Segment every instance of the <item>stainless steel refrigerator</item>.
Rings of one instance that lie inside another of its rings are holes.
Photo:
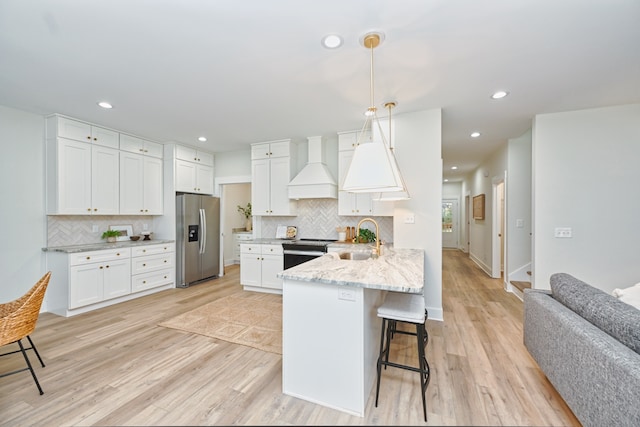
[[[177,287],[185,287],[209,279],[219,276],[220,240],[220,199],[212,196],[189,194],[177,194],[176,199],[176,261]]]

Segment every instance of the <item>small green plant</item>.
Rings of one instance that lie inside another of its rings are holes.
[[[239,213],[240,212],[244,215],[246,219],[249,219],[251,217],[252,211],[252,207],[250,201],[245,208],[239,205],[237,205],[237,209]]]
[[[110,237],[116,237],[120,236],[120,230],[105,230],[102,235],[102,239],[104,239]]]
[[[372,231],[368,229],[362,228],[359,231],[358,242],[360,243],[364,243],[375,242],[376,240],[376,234]]]

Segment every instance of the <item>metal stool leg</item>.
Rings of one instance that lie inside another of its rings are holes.
[[[21,351],[30,371],[39,391],[40,395],[44,393],[39,383],[35,373],[29,360],[24,347],[21,341],[22,340],[18,340],[18,343]]]
[[[419,369],[421,389],[424,418],[425,422],[427,422],[426,392],[428,383],[430,378],[430,374],[428,365],[425,354],[425,349],[424,347],[426,343],[425,339],[426,331],[424,324],[416,324],[416,330],[419,361]]]
[[[38,358],[40,362],[42,367],[45,367],[45,365],[34,344],[29,335],[27,335],[27,338],[31,346]]]
[[[379,356],[377,360],[377,381],[376,392],[375,407],[377,407],[380,387],[381,375],[381,367],[382,363],[383,355],[385,351],[384,346],[384,341],[387,322],[387,319],[383,318],[382,323],[380,343],[380,349]],[[385,367],[386,370],[386,364]]]

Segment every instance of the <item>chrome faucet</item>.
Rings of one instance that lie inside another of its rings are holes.
[[[355,239],[356,237],[356,242],[358,241],[360,233],[360,228],[363,223],[367,221],[368,221],[372,222],[375,226],[376,240],[376,246],[375,250],[374,257],[381,255],[380,250],[380,243],[379,228],[378,224],[374,219],[367,217],[368,218],[364,218],[358,222]]]

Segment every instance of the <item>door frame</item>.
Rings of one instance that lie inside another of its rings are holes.
[[[492,178],[492,193],[493,197],[492,210],[492,231],[491,235],[492,247],[492,261],[491,278],[501,278],[503,269],[505,273],[503,278],[506,287],[508,265],[506,244],[507,240],[507,229],[506,225],[507,211],[507,171],[505,170],[502,176],[496,176]],[[500,200],[498,186],[503,184],[503,204]]]
[[[452,225],[455,235],[455,246],[452,247],[460,250],[460,201],[458,197],[451,198],[443,198],[441,203],[446,203],[450,202],[455,206],[455,210]],[[444,248],[444,244],[441,246]]]

